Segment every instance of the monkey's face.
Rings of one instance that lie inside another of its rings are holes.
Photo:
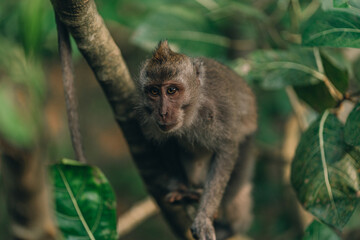
[[[160,84],[150,84],[144,87],[144,92],[146,96],[147,100],[146,106],[147,110],[150,115],[150,120],[151,118],[161,131],[166,132],[172,132],[178,129],[183,125],[184,111],[184,95],[185,87],[180,83],[176,81],[167,81]]]

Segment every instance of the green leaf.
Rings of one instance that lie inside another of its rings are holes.
[[[24,51],[21,47],[6,39],[0,37],[0,70],[1,74],[0,89],[0,100],[1,104],[0,111],[0,134],[6,140],[19,147],[31,148],[36,142],[41,130],[43,111],[43,102],[45,95],[45,84],[43,71],[39,62],[34,61],[34,59],[26,57]]]
[[[302,44],[305,46],[320,46],[343,47],[347,47],[360,48],[360,16],[354,13],[349,12],[335,11],[319,11],[313,15],[304,25],[302,33]]]
[[[360,226],[360,204],[358,204],[352,216],[348,222],[343,229],[343,232],[347,232],[352,229],[358,229]]]
[[[360,8],[360,2],[357,0],[333,0],[333,6],[337,8]]]
[[[23,148],[31,148],[36,140],[37,136],[37,130],[31,111],[31,103],[23,103],[17,99],[15,87],[8,84],[4,82],[0,82],[0,100],[1,104],[0,111],[0,135],[8,141],[16,146]]]
[[[24,48],[27,55],[30,55],[38,52],[42,46],[44,40],[43,27],[44,21],[45,5],[44,1],[40,0],[36,0],[34,1],[24,1],[20,2],[19,28],[22,41],[23,41]]]
[[[306,228],[304,236],[302,239],[303,240],[340,240],[340,237],[330,228],[324,224],[321,223],[315,220]]]
[[[233,16],[233,15],[237,14],[241,14],[242,17],[252,18],[254,19],[261,20],[265,20],[267,17],[264,12],[257,8],[247,3],[243,3],[235,1],[227,2],[229,1],[222,1],[220,7],[216,8],[208,13],[209,17],[216,19]]]
[[[295,86],[294,89],[298,97],[302,99],[304,101],[311,107],[315,110],[320,113],[329,108],[335,107],[337,103],[336,102],[332,97],[329,92],[328,88],[326,87],[324,83],[320,82],[320,83],[314,85],[304,86]]]
[[[348,6],[348,0],[333,0],[333,6],[337,8],[347,8]]]
[[[103,1],[99,0],[95,2],[100,14],[106,21],[110,19],[116,22],[131,28],[135,28],[145,20],[149,12],[153,12],[157,10],[160,6],[165,7],[169,9],[173,7],[175,1],[171,0],[145,0],[124,0],[120,1],[116,0],[111,0]],[[184,0],[180,3],[190,8],[202,8],[196,1],[190,0]]]
[[[342,62],[336,61],[338,60],[333,57],[334,56],[329,54],[329,51],[321,51],[321,58],[325,73],[328,78],[333,84],[340,92],[344,93],[347,91],[348,87],[348,79],[349,79],[347,67],[347,66],[343,63],[347,61],[343,58],[342,57]]]
[[[354,74],[354,78],[355,78],[354,80],[356,81],[355,84],[356,82],[358,86],[360,83],[360,57],[356,59],[353,63],[352,70],[353,68]]]
[[[114,193],[106,178],[98,168],[82,164],[76,161],[64,159],[61,163],[51,166],[51,175],[53,179],[55,201],[56,205],[56,216],[58,225],[63,235],[67,239],[116,239],[116,205]]]
[[[346,143],[352,146],[360,146],[360,103],[358,103],[354,108],[348,117],[345,125],[344,134]]]
[[[245,76],[250,81],[259,82],[264,89],[281,89],[288,85],[299,86],[318,84],[320,79],[324,78],[322,73],[318,72],[317,67],[312,49],[300,49],[294,48],[286,51],[282,50],[263,50],[257,51],[251,54],[248,61],[246,62],[238,60],[235,67],[235,71],[244,76],[242,69],[250,70]]]
[[[291,181],[296,192],[299,200],[305,208],[323,222],[333,227],[340,229],[347,223],[357,205],[357,193],[359,190],[359,178],[357,170],[359,165],[359,159],[346,152],[346,146],[344,142],[343,131],[343,126],[335,116],[327,111],[317,120],[313,123],[302,136],[292,163]]]
[[[328,108],[336,106],[336,102],[329,93],[329,91],[322,81],[326,76],[318,70],[314,54],[313,49],[300,48],[291,48],[287,51],[281,50],[262,50],[252,53],[247,61],[242,59],[238,59],[235,64],[234,68],[240,75],[244,77],[250,82],[260,83],[258,84],[266,90],[281,89],[289,85],[294,86],[299,97],[301,98],[317,111],[321,112]],[[323,64],[326,75],[331,75],[330,79],[336,87],[343,91],[347,90],[348,84],[347,71],[348,67],[343,57],[334,51],[324,50],[320,52],[324,61]]]
[[[174,6],[171,8],[160,7],[157,11],[151,12],[139,27],[135,31],[132,37],[132,41],[139,46],[147,50],[153,50],[159,41],[163,39],[167,39],[174,50],[182,52],[191,56],[197,56],[202,55],[216,57],[224,56],[228,47],[230,46],[230,40],[214,30],[212,26],[203,15],[201,12],[178,6]]]

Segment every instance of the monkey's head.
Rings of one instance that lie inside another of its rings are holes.
[[[142,120],[148,124],[155,125],[158,130],[163,133],[173,133],[185,126],[190,125],[193,118],[195,107],[199,100],[200,90],[200,83],[199,70],[200,66],[192,59],[182,54],[173,52],[169,47],[167,41],[161,41],[155,50],[151,59],[147,60],[141,70],[137,88],[140,92],[139,106],[142,116]]]

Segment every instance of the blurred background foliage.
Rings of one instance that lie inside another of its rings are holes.
[[[316,69],[317,65],[312,48],[301,47],[301,31],[313,22],[312,17],[332,7],[332,1],[326,0],[184,0],[96,0],[97,6],[115,40],[120,47],[133,77],[137,77],[140,64],[161,39],[168,39],[173,50],[180,51],[191,56],[205,56],[214,58],[232,67],[246,78],[258,96],[259,128],[257,136],[258,160],[255,177],[255,220],[249,235],[255,239],[300,239],[304,230],[304,221],[299,220],[303,213],[299,209],[289,182],[290,162],[297,144],[301,128],[294,116],[292,97],[298,96],[312,107],[306,107],[305,121],[308,125],[321,111],[336,104],[324,85],[312,72],[297,72],[281,69],[276,72],[264,71],[274,59],[305,65],[310,69]],[[54,15],[50,1],[36,0],[0,1],[0,135],[15,144],[24,147],[40,146],[40,156],[47,163],[55,162],[65,158],[74,158],[71,147],[66,118],[60,68],[57,52],[57,40]],[[75,70],[81,125],[85,148],[90,163],[102,169],[112,185],[117,195],[117,211],[119,216],[133,204],[147,196],[144,187],[128,152],[126,143],[113,118],[111,110],[86,63],[74,46]],[[341,51],[327,48],[320,51],[326,71],[336,71],[338,84],[334,83],[342,93],[349,87],[355,91],[359,89],[360,71],[359,51],[353,50]],[[148,220],[122,239],[175,239],[163,219],[159,215]],[[2,198],[0,194],[0,232],[6,237],[6,218]],[[343,1],[347,12],[357,11],[346,5],[357,1]]]

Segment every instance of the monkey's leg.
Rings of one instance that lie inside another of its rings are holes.
[[[247,138],[244,142],[240,144],[239,150],[239,154],[237,162],[235,166],[224,195],[222,203],[222,208],[224,215],[224,217],[228,223],[232,232],[233,233],[242,232],[242,233],[247,231],[251,225],[253,217],[252,210],[252,203],[253,203],[251,191],[252,191],[252,178],[255,162],[255,155],[254,151],[252,138]]]
[[[238,153],[238,144],[230,141],[225,142],[219,144],[219,148],[216,150],[204,188],[204,192],[201,198],[197,214],[191,227],[192,234],[195,239],[206,240],[216,240],[213,224],[213,220],[220,205],[224,192],[229,180],[237,159]]]

